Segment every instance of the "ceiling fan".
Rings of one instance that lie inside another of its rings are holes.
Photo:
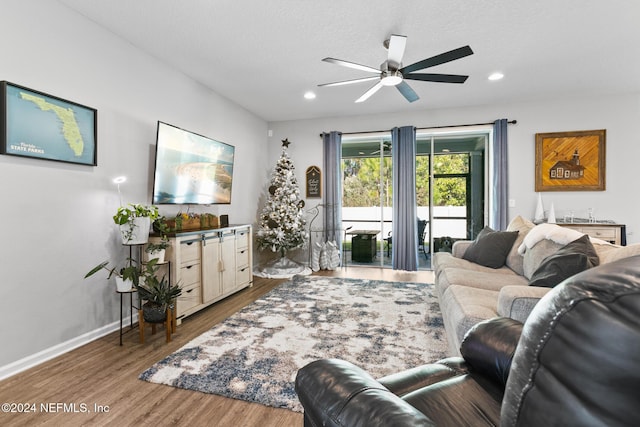
[[[354,102],[358,103],[365,101],[384,86],[395,86],[408,102],[414,102],[420,98],[405,80],[415,80],[446,83],[464,83],[469,76],[462,75],[419,73],[414,72],[462,58],[474,54],[470,47],[466,46],[443,53],[417,62],[402,68],[402,59],[405,50],[407,37],[400,35],[391,35],[389,40],[384,41],[384,45],[388,50],[388,59],[381,64],[379,69],[343,60],[327,57],[323,61],[359,70],[377,74],[374,76],[317,85],[321,87],[337,86],[377,80],[379,81]]]

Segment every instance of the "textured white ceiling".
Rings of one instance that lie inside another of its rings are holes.
[[[640,2],[635,0],[405,0],[392,2],[387,0],[58,0],[86,17],[267,121],[433,109],[586,95],[640,91]],[[476,54],[424,71],[470,75],[463,85],[409,81],[421,99],[410,104],[393,88],[384,88],[364,103],[354,104],[355,100],[371,86],[371,82],[348,86],[318,88],[317,84],[363,77],[369,74],[320,61],[328,56],[377,67],[387,58],[382,43],[391,33],[408,36],[404,65],[469,44]],[[496,70],[506,74],[501,82],[489,82],[486,77]],[[312,101],[304,100],[303,93],[314,90],[318,97]]]

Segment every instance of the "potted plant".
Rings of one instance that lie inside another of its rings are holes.
[[[139,244],[146,243],[148,240],[151,222],[159,217],[158,207],[152,205],[132,204],[125,206],[120,206],[113,218],[114,222],[120,226],[121,235],[123,244]]]
[[[152,242],[148,243],[145,249],[145,252],[148,253],[151,259],[157,259],[157,263],[164,263],[165,254],[166,248],[170,247],[170,242],[166,236],[162,236],[160,240],[156,242]]]
[[[141,301],[145,301],[142,307],[143,316],[145,321],[155,323],[162,322],[166,317],[166,309],[175,305],[175,299],[181,295],[182,291],[181,287],[177,284],[171,285],[165,276],[159,277],[157,273],[158,271],[157,259],[152,259],[145,264],[142,270],[140,279],[134,286],[138,292],[139,297]]]
[[[115,276],[117,292],[125,292],[129,291],[135,287],[135,285],[139,283],[141,274],[140,268],[135,263],[133,259],[128,259],[128,265],[120,268],[116,267],[108,268],[109,261],[104,261],[96,266],[88,272],[84,277],[87,278],[104,269],[109,272],[107,279],[109,279],[113,276]]]
[[[161,234],[161,237],[159,241],[153,241],[148,244],[145,249],[145,252],[149,254],[149,259],[158,259],[157,263],[159,264],[164,263],[165,253],[166,250],[171,244],[166,234],[171,231],[164,216],[159,216],[152,224],[153,230]]]

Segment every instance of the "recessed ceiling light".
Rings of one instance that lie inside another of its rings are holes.
[[[308,100],[314,99],[316,98],[316,94],[313,92],[309,91],[304,94],[304,98]]]
[[[504,76],[505,75],[499,72],[495,72],[488,76],[488,78],[489,80],[494,81],[501,80]]]

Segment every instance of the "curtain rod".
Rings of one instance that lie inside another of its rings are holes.
[[[422,129],[436,129],[456,127],[470,127],[474,126],[493,125],[495,122],[489,122],[487,123],[466,124],[458,125],[435,126],[427,127],[415,127]],[[348,132],[339,132],[343,135],[348,135],[368,133],[377,133],[388,132],[391,130],[379,130],[375,131],[370,131]],[[518,124],[516,119],[506,122],[509,124]],[[323,134],[321,132],[320,136],[321,138]]]

